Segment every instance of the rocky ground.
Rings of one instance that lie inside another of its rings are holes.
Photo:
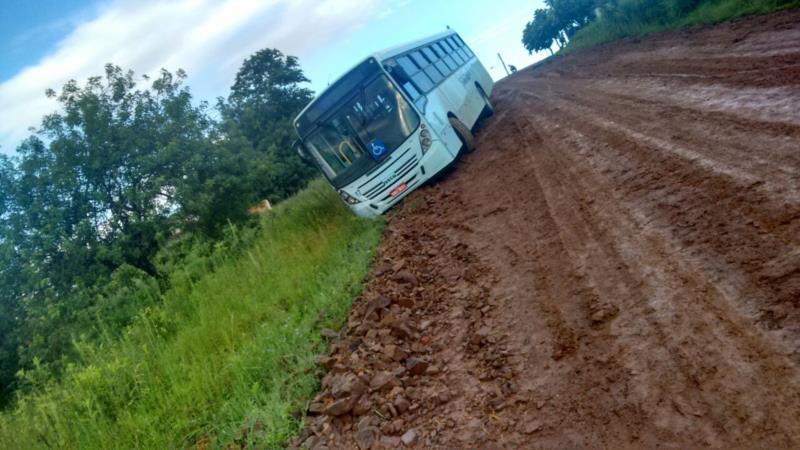
[[[790,448],[800,444],[800,11],[751,18],[714,27],[675,32],[588,49],[521,72],[498,84],[493,95],[497,113],[478,135],[478,149],[442,180],[415,193],[390,215],[385,238],[360,298],[354,302],[347,326],[337,334],[328,330],[332,351],[317,361],[327,372],[320,392],[308,406],[306,428],[293,445],[311,448],[554,448],[709,447]]]

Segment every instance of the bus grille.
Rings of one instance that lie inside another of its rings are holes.
[[[389,163],[384,167],[380,167],[378,171],[367,181],[357,188],[367,199],[371,200],[380,197],[383,202],[388,198],[388,192],[395,186],[401,182],[407,182],[406,177],[413,172],[414,172],[418,165],[418,160],[416,155],[411,152],[409,147],[401,155]]]

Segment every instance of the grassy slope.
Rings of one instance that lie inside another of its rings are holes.
[[[71,368],[62,383],[48,385],[21,399],[15,409],[0,416],[0,440],[5,448],[36,448],[51,447],[80,449],[218,447],[233,443],[259,448],[278,447],[300,427],[292,415],[315,390],[319,379],[313,368],[313,356],[322,349],[318,329],[343,323],[351,299],[356,295],[380,236],[381,222],[355,218],[324,183],[318,182],[266,215],[253,245],[239,257],[219,257],[215,270],[192,282],[175,273],[173,286],[164,296],[163,306],[146,311],[119,341],[108,340],[105,344],[83,349],[84,363]]]
[[[713,24],[749,15],[767,13],[784,9],[800,7],[800,0],[705,0],[695,9],[685,16],[666,19],[661,15],[656,19],[642,19],[638,16],[632,15],[620,21],[612,21],[600,19],[596,20],[577,32],[565,50],[568,51],[600,44],[625,37],[634,37],[665,30],[708,24]]]

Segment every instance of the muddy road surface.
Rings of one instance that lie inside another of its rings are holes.
[[[497,112],[477,135],[478,149],[440,182],[415,193],[390,215],[385,238],[361,297],[355,301],[347,327],[319,363],[327,369],[322,391],[309,406],[308,426],[298,442],[312,448],[389,448],[406,445],[421,448],[800,448],[800,12],[789,12],[588,49],[521,72],[497,84],[493,97]]]

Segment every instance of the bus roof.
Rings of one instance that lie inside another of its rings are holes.
[[[424,45],[429,42],[433,41],[452,35],[456,34],[456,32],[448,29],[447,31],[431,35],[427,37],[403,44],[381,51],[373,53],[373,57],[380,61],[393,57]]]
[[[303,109],[297,116],[293,122],[297,128],[297,119],[300,117],[311,107],[333,86],[363,64],[366,60],[374,59],[380,64],[384,60],[411,50],[418,47],[422,46],[428,42],[434,41],[450,35],[456,35],[455,31],[448,29],[447,31],[439,33],[420,39],[386,49],[378,52],[374,52],[356,64],[339,77],[321,92],[317,94],[315,98],[307,105]]]

